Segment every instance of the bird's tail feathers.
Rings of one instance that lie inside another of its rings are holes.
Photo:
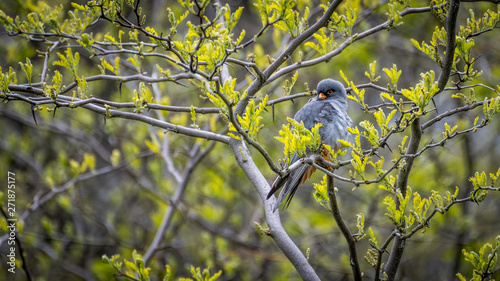
[[[281,191],[277,200],[276,204],[273,209],[273,213],[277,210],[286,197],[286,202],[284,208],[288,207],[297,189],[297,188],[301,181],[304,174],[309,166],[308,164],[303,164],[295,170],[289,174],[289,177],[285,185]],[[273,183],[273,189],[275,188]]]
[[[267,200],[268,199],[282,187],[287,181],[289,177],[289,174],[288,173],[285,177],[278,176],[272,184],[271,186],[271,190],[269,192],[267,196]]]

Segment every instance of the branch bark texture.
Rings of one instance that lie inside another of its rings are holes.
[[[244,142],[234,139],[231,140],[230,145],[233,151],[238,164],[255,187],[257,190],[262,202],[266,202],[264,205],[265,209],[266,219],[271,232],[271,236],[277,245],[293,265],[303,280],[320,280],[318,276],[304,255],[287,234],[281,223],[279,215],[279,211],[273,213],[272,206],[275,202],[275,198],[266,201],[267,194],[270,189],[269,184],[258,168],[255,164]]]
[[[390,255],[384,270],[388,277],[388,280],[395,280],[397,270],[403,254],[405,246],[405,240],[401,236],[401,229],[396,229],[396,234]],[[422,131],[420,123],[420,118],[416,118],[411,125],[411,132],[412,132],[409,144],[406,153],[408,155],[415,154],[418,150],[421,139]],[[411,157],[407,157],[406,164],[402,170],[398,174],[395,189],[401,191],[404,197],[406,193],[409,175],[415,158]],[[396,195],[395,198],[396,206],[399,207],[400,203]]]

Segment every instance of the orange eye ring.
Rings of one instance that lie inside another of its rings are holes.
[[[333,90],[330,90],[326,93],[329,95],[333,94]]]

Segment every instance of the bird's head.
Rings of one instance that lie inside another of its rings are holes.
[[[331,79],[324,79],[318,83],[317,88],[318,98],[321,100],[332,98],[337,98],[341,97],[346,98],[346,91],[343,85],[339,82],[335,80]]]

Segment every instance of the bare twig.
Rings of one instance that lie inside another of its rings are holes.
[[[52,46],[45,54],[44,63],[42,70],[41,78],[40,82],[43,83],[44,83],[47,75],[48,63],[50,54],[60,43],[60,41],[56,41]]]
[[[471,104],[467,104],[464,106],[450,110],[436,116],[422,125],[422,130],[424,130],[439,121],[446,117],[451,116],[459,112],[463,112],[471,110],[475,108],[484,104],[484,101],[479,101],[481,102],[476,102]]]

